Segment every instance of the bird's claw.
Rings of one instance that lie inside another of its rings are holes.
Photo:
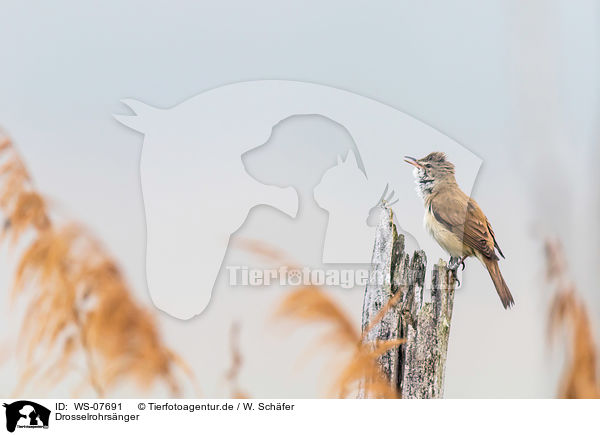
[[[451,269],[457,270],[459,266],[463,266],[462,267],[461,271],[464,271],[465,267],[465,263],[464,261],[466,257],[461,258],[459,257],[450,257],[449,264],[448,262],[448,267]]]
[[[454,257],[450,257],[450,259],[448,263],[448,268],[452,273],[453,279],[457,282],[457,286],[460,287],[461,284],[459,279],[458,278],[458,269],[462,264],[462,270],[460,271],[464,271],[465,267],[464,258]]]
[[[450,269],[452,276],[454,280],[457,284],[457,287],[460,287],[461,285],[461,283],[458,277],[458,275],[457,268],[453,268],[455,269]]]

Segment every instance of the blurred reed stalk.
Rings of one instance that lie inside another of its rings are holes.
[[[550,308],[548,330],[549,338],[556,338],[561,330],[567,331],[567,342],[569,350],[558,393],[558,398],[600,398],[600,379],[598,373],[598,366],[597,349],[592,332],[592,327],[585,304],[578,293],[575,285],[569,276],[565,258],[560,241],[548,239],[545,246],[548,282],[554,285],[554,293]]]
[[[334,395],[339,398],[356,397],[359,390],[364,393],[364,397],[375,398],[399,398],[398,391],[390,384],[379,363],[379,358],[391,349],[397,348],[407,340],[399,339],[371,342],[364,340],[364,336],[374,327],[377,322],[384,318],[385,312],[392,307],[393,303],[384,306],[372,325],[367,326],[364,335],[360,333],[349,316],[339,307],[337,303],[316,286],[306,286],[295,290],[285,297],[276,312],[276,316],[283,319],[294,320],[302,324],[322,324],[329,330],[322,337],[318,344],[323,348],[351,355],[347,362],[339,367],[339,371],[330,391]]]
[[[365,325],[365,332],[361,334],[352,318],[320,287],[313,285],[307,285],[295,289],[285,296],[275,311],[275,319],[293,321],[301,325],[323,325],[327,330],[317,344],[318,348],[335,351],[336,355],[351,355],[343,364],[334,363],[337,372],[327,395],[342,398],[356,397],[359,389],[371,398],[399,398],[398,391],[390,384],[379,363],[379,358],[391,349],[397,348],[407,340],[402,339],[369,341],[364,340],[366,334],[384,318],[386,312],[392,308],[397,300],[390,300],[373,319],[370,325]],[[281,252],[258,241],[242,240],[237,243],[241,248],[264,257],[278,266],[286,265],[291,274],[294,270],[301,271],[301,267],[293,263]]]
[[[108,390],[120,381],[133,380],[138,387],[147,389],[157,381],[165,382],[173,396],[181,394],[181,383],[177,379],[175,369],[183,370],[193,381],[193,376],[186,363],[163,343],[154,318],[150,312],[137,304],[118,266],[100,243],[82,226],[76,223],[56,223],[50,214],[47,202],[34,186],[32,179],[11,141],[6,135],[0,134],[0,212],[4,220],[1,240],[14,248],[17,244],[24,245],[19,253],[11,296],[13,300],[18,297],[26,299],[27,309],[20,329],[19,352],[25,363],[14,395],[19,395],[28,384],[53,386],[76,371],[78,361],[84,360],[86,374],[74,394],[90,385],[99,397],[105,396]]]
[[[240,330],[241,330],[239,322],[235,322],[231,325],[230,332],[230,341],[231,365],[225,374],[225,379],[229,386],[230,392],[230,397],[236,399],[248,399],[251,397],[244,391],[243,391],[239,385],[239,374],[243,365],[243,357],[239,345]]]

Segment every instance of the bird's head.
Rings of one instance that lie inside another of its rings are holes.
[[[454,165],[448,161],[446,155],[441,152],[433,152],[420,159],[416,159],[405,155],[405,161],[415,167],[414,171],[419,193],[425,196],[431,193],[436,185],[445,181],[455,182],[455,176]]]

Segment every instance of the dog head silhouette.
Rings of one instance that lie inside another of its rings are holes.
[[[29,419],[28,425],[37,426],[41,420],[43,426],[48,428],[50,415],[51,411],[43,406],[31,401],[21,400],[22,401],[17,401],[10,404],[4,404],[6,416],[6,427],[8,432],[14,432],[18,422],[23,416]]]

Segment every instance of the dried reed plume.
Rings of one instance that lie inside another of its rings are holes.
[[[548,240],[545,245],[547,264],[547,277],[549,282],[554,284],[556,288],[551,305],[549,317],[549,337],[555,337],[561,327],[569,332],[569,338],[570,352],[569,359],[563,372],[558,394],[559,398],[600,398],[600,379],[598,375],[598,364],[597,353],[590,322],[585,305],[579,296],[575,286],[568,276],[566,264],[561,245],[558,241]]]
[[[404,343],[405,339],[384,341],[373,343],[363,341],[363,337],[354,326],[351,320],[332,299],[316,286],[306,286],[298,289],[286,296],[276,312],[277,317],[297,320],[302,323],[318,323],[326,325],[329,330],[319,342],[320,346],[350,351],[352,356],[345,366],[341,367],[340,372],[332,388],[332,392],[338,397],[343,398],[349,397],[358,390],[359,386],[364,393],[365,397],[376,398],[399,398],[399,394],[383,373],[378,362],[380,356],[387,351]],[[386,305],[383,310],[388,309],[390,305]],[[378,316],[379,320],[384,316]],[[374,325],[369,325],[369,329]]]
[[[381,310],[361,335],[351,318],[318,286],[308,285],[297,289],[286,296],[280,304],[275,313],[276,318],[294,320],[306,324],[325,324],[329,330],[321,339],[317,345],[348,352],[352,355],[346,365],[340,368],[338,376],[331,389],[332,394],[341,398],[351,397],[360,388],[366,397],[377,398],[399,398],[399,394],[382,372],[379,363],[379,357],[387,351],[404,343],[406,339],[384,341],[373,343],[363,340],[364,336],[381,320],[386,312],[398,302],[398,297],[392,298]],[[238,245],[249,251],[260,255],[278,264],[286,264],[290,271],[302,269],[289,261],[283,253],[256,241],[248,240],[239,240]]]
[[[98,396],[104,396],[107,390],[124,380],[132,380],[141,388],[149,388],[156,381],[164,381],[173,395],[180,395],[181,387],[174,370],[178,368],[193,377],[187,365],[162,342],[153,316],[135,302],[119,268],[100,243],[78,224],[56,225],[51,218],[46,201],[34,188],[31,178],[9,138],[2,136],[0,142],[0,210],[4,218],[3,239],[13,246],[21,241],[25,246],[18,257],[12,297],[28,295],[26,312],[21,329],[19,343],[21,356],[25,358],[26,367],[22,373],[17,392],[33,382],[46,382],[50,387],[72,373],[80,360],[85,366],[83,379],[73,394],[91,385]]]

